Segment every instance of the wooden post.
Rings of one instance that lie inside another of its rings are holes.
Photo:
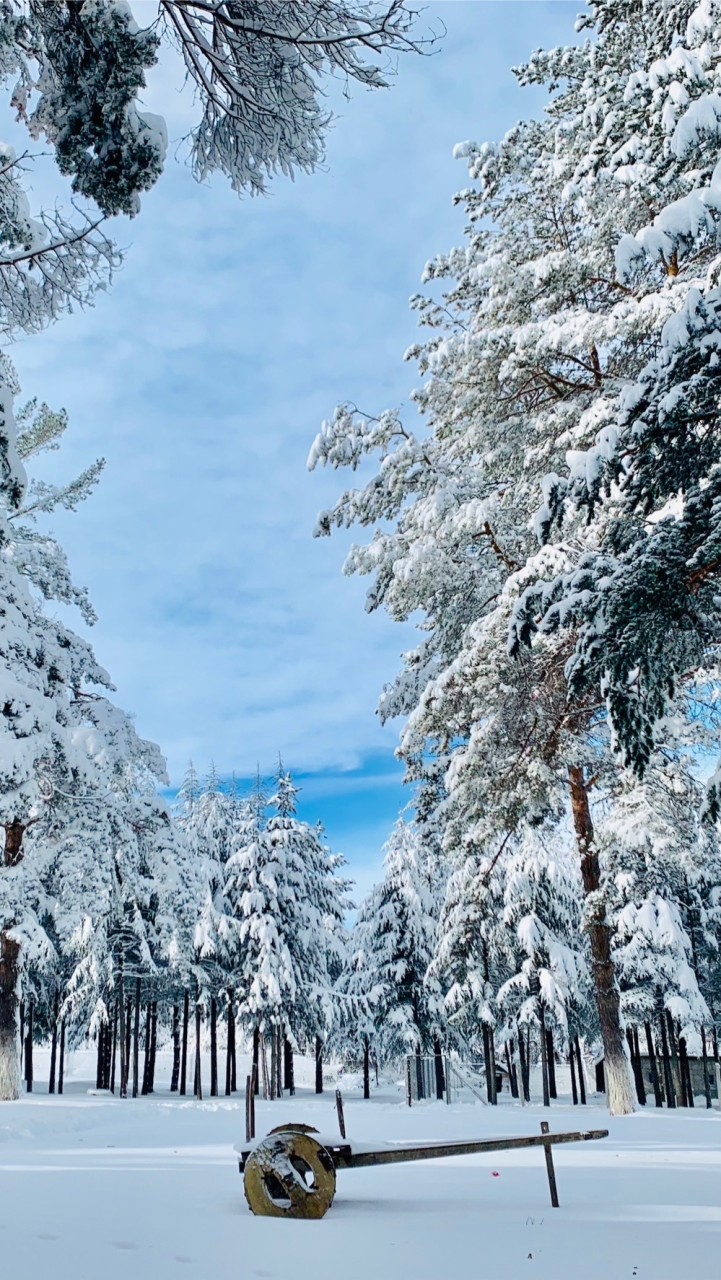
[[[218,1096],[217,1042],[217,1004],[215,996],[211,996],[210,1005],[210,1097]]]
[[[65,1022],[63,1017],[60,1024],[60,1040],[59,1055],[58,1078],[58,1095],[63,1094],[64,1078],[65,1042]]]
[[[544,1143],[544,1152],[546,1164],[552,1207],[559,1207],[559,1203],[551,1143]],[[541,1121],[541,1133],[546,1136],[549,1132],[549,1124],[545,1121]]]
[[[180,1071],[180,1085],[179,1092],[181,1096],[186,1095],[187,1077],[187,1061],[189,1026],[189,992],[187,988],[184,991],[182,1037]]]
[[[335,1094],[337,1115],[338,1115],[339,1130],[342,1138],[346,1139],[346,1132],[342,1094],[340,1089],[336,1089]]]
[[[648,1019],[644,1024],[645,1036],[646,1038],[652,1084],[654,1092],[654,1100],[657,1108],[663,1107],[663,1094],[660,1083],[656,1056],[651,1027]]]
[[[49,1094],[55,1094],[56,1082],[57,1045],[58,1037],[58,1020],[59,994],[56,989],[53,1004],[53,1013],[50,1066],[49,1085],[48,1090]]]

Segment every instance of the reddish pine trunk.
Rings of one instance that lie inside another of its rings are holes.
[[[595,842],[586,782],[583,767],[571,765],[568,770],[575,835],[580,858],[584,893],[590,904],[588,932],[593,964],[594,987],[604,1051],[604,1065],[609,1111],[615,1115],[630,1114],[635,1110],[627,1057],[625,1051],[619,996],[611,950],[611,929],[608,923],[605,904],[601,894],[600,864]]]

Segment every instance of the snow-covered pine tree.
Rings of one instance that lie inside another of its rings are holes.
[[[327,849],[322,828],[302,821],[296,815],[297,786],[280,763],[273,798],[268,802],[259,783],[247,803],[245,822],[237,832],[226,875],[225,891],[229,936],[235,927],[236,982],[240,1013],[249,1031],[271,1041],[280,1034],[294,1044],[306,1044],[326,1035],[338,1013],[334,980],[344,942],[343,919],[347,903],[347,883],[339,874],[340,860]],[[276,812],[264,822],[264,812],[269,802]]]
[[[319,520],[318,533],[355,523],[376,528],[369,546],[353,548],[345,570],[374,575],[367,607],[385,607],[398,620],[423,611],[425,638],[406,658],[402,673],[382,698],[383,715],[411,714],[402,749],[412,779],[423,776],[429,754],[449,758],[447,813],[462,799],[463,779],[494,770],[493,804],[484,810],[465,808],[466,828],[499,815],[499,846],[530,804],[534,814],[561,813],[571,797],[586,894],[593,897],[599,913],[592,926],[603,1018],[613,1108],[623,1112],[632,1102],[610,954],[610,930],[601,908],[599,869],[594,846],[588,782],[597,778],[601,739],[594,697],[580,697],[570,710],[564,670],[571,646],[567,639],[536,649],[532,662],[514,667],[505,656],[505,636],[516,601],[530,580],[575,561],[576,544],[568,538],[539,561],[532,525],[541,497],[553,496],[543,481],[550,465],[562,470],[567,449],[593,439],[598,408],[619,376],[642,366],[650,337],[669,308],[655,297],[646,308],[617,290],[613,252],[629,209],[601,182],[582,202],[565,191],[577,157],[562,150],[552,125],[528,124],[511,131],[500,147],[462,146],[476,186],[462,195],[469,218],[468,245],[428,264],[427,281],[451,281],[440,302],[434,296],[414,301],[432,337],[410,351],[426,380],[414,397],[430,430],[414,433],[394,411],[367,420],[346,406],[325,424],[311,451],[310,464],[357,467],[366,455],[380,454],[381,470],[363,490],[351,490]],[[632,216],[646,216],[640,201]]]
[[[436,945],[438,928],[437,897],[424,865],[422,845],[412,823],[399,818],[385,847],[384,876],[361,906],[350,940],[350,973],[345,985],[350,995],[366,998],[370,1015],[362,1021],[361,1034],[368,1034],[372,1025],[376,1052],[381,1060],[391,1061],[414,1051],[436,1052],[436,1041],[445,1039],[446,1021],[441,992],[435,977],[428,973]]]
[[[577,1028],[578,1012],[587,1004],[590,990],[586,951],[581,931],[581,892],[570,832],[561,832],[556,822],[547,829],[526,826],[519,834],[504,869],[504,923],[511,934],[506,943],[510,975],[499,989],[495,998],[511,1032],[517,1027],[518,1038],[531,1027],[538,1028],[541,1061],[544,1067],[544,1101],[548,1103],[549,1079],[547,1064],[551,1040],[548,1033],[556,1031],[556,1047],[570,1046]]]
[[[103,985],[110,954],[107,931],[110,899],[116,892],[119,866],[135,906],[134,927],[138,925],[144,909],[156,932],[157,950],[172,958],[181,911],[178,882],[192,883],[172,838],[168,814],[155,792],[155,782],[165,775],[159,750],[138,738],[128,716],[110,703],[104,692],[113,687],[88,646],[45,607],[45,601],[75,604],[89,623],[94,619],[86,594],[73,586],[64,555],[54,539],[37,531],[36,520],[61,505],[72,508],[93,489],[100,464],[60,490],[35,481],[27,490],[20,462],[57,442],[66,420],[42,407],[22,415],[13,469],[0,510],[0,574],[4,580],[0,616],[0,675],[3,685],[3,766],[0,778],[0,815],[4,829],[0,931],[0,1098],[18,1096],[17,994],[25,962],[41,971],[59,955],[75,968],[70,987],[105,1000]],[[6,436],[14,435],[12,370],[4,363]],[[97,972],[88,988],[82,974]],[[85,962],[94,946],[95,960]]]
[[[231,0],[215,0],[210,4],[162,0],[142,15],[149,25],[140,27],[126,0],[96,0],[87,3],[34,0],[28,5],[5,3],[0,24],[0,68],[12,88],[11,102],[34,138],[45,138],[52,144],[60,171],[72,178],[74,191],[93,200],[105,214],[138,212],[140,194],[150,188],[163,170],[167,146],[164,121],[139,107],[148,71],[155,63],[163,41],[177,50],[200,105],[199,119],[190,132],[190,159],[195,174],[202,179],[219,169],[238,191],[263,192],[273,175],[315,170],[324,156],[324,136],[331,117],[323,102],[323,79],[335,77],[373,89],[389,84],[388,56],[410,50],[421,51],[435,39],[413,35],[414,12],[398,0],[385,3],[298,0],[282,5],[266,0],[240,7]]]

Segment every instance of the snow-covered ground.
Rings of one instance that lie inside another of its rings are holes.
[[[536,1106],[427,1103],[407,1109],[401,1091],[391,1083],[366,1103],[350,1090],[344,1094],[348,1134],[360,1140],[427,1140],[539,1132],[540,1119],[549,1118],[552,1130],[609,1127],[608,1140],[554,1150],[561,1209],[551,1210],[542,1153],[535,1149],[339,1173],[337,1197],[327,1217],[318,1223],[252,1218],[247,1208],[232,1144],[244,1138],[243,1096],[197,1102],[160,1092],[151,1098],[125,1101],[87,1094],[91,1055],[74,1055],[64,1097],[47,1097],[44,1083],[16,1104],[0,1104],[0,1255],[2,1274],[37,1280],[145,1280],[273,1277],[277,1280],[447,1280],[678,1280],[717,1275],[721,1253],[721,1111],[642,1112],[630,1118],[609,1121],[602,1107]],[[334,1133],[336,1125],[333,1091],[318,1098],[303,1088],[294,1099],[257,1104],[259,1134],[285,1119],[300,1119]],[[300,1064],[298,1077],[309,1081],[310,1064]],[[169,1074],[161,1057],[158,1074],[163,1083]]]

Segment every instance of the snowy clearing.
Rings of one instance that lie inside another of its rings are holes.
[[[363,1141],[487,1137],[538,1132],[540,1119],[549,1118],[552,1130],[609,1127],[610,1137],[602,1142],[554,1149],[561,1209],[551,1210],[541,1150],[517,1151],[339,1173],[336,1200],[320,1223],[254,1219],[247,1209],[233,1144],[245,1138],[243,1096],[197,1102],[165,1093],[126,1102],[87,1093],[91,1055],[77,1054],[65,1096],[50,1098],[42,1091],[0,1108],[0,1168],[3,1178],[0,1237],[5,1274],[57,1280],[160,1280],[177,1275],[205,1280],[213,1276],[265,1277],[277,1280],[444,1280],[452,1275],[541,1280],[662,1280],[714,1275],[721,1242],[721,1112],[643,1112],[627,1118],[609,1120],[603,1107],[537,1106],[432,1103],[406,1108],[401,1092],[388,1085],[368,1103],[349,1091],[344,1096],[348,1136]],[[335,1132],[333,1089],[319,1098],[302,1088],[294,1099],[257,1104],[258,1134],[287,1119],[302,1120]]]

